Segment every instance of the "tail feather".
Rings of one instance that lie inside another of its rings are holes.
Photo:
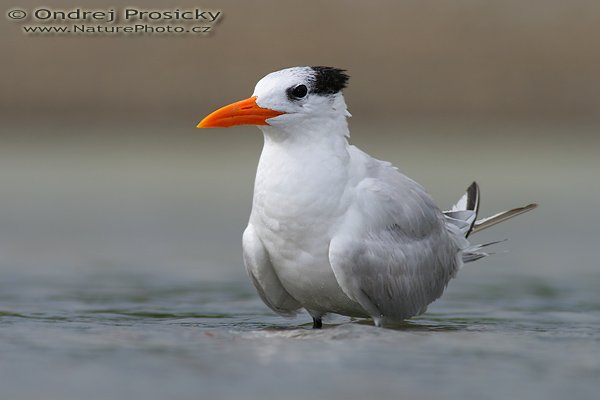
[[[474,181],[467,189],[465,193],[453,207],[452,207],[451,211],[457,211],[468,210],[475,211],[477,214],[479,210],[480,196],[480,192],[478,184]]]
[[[468,237],[472,231],[479,211],[480,195],[479,185],[474,181],[467,189],[465,193],[453,207],[450,211],[443,212],[447,219],[456,226]]]
[[[475,233],[538,207],[537,204],[533,203],[523,207],[516,208],[496,214],[488,218],[477,219],[479,210],[480,198],[479,186],[474,181],[468,188],[466,192],[452,208],[450,211],[445,211],[444,213],[449,229],[463,235],[466,239],[470,234]],[[501,240],[488,243],[476,245],[470,245],[465,241],[466,246],[462,253],[463,263],[471,262],[487,256],[494,253],[485,252],[480,250],[485,247],[505,241]]]
[[[491,252],[479,251],[483,248],[503,242],[508,239],[499,240],[490,242],[483,244],[473,245],[462,251],[462,259],[464,263],[467,263],[479,260],[480,259],[496,253]]]
[[[481,219],[475,221],[471,232],[475,233],[505,221],[516,216],[524,213],[534,209],[539,205],[535,203],[533,203],[523,207],[516,208],[499,213],[492,216]]]

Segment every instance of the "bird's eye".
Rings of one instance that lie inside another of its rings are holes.
[[[298,99],[300,99],[306,96],[308,92],[307,86],[302,84],[300,85],[299,85],[289,89],[288,92],[291,98]]]

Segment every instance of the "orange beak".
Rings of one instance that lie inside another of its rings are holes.
[[[201,121],[196,128],[205,128],[228,127],[239,125],[268,125],[266,120],[283,114],[285,113],[258,106],[256,102],[256,95],[245,100],[239,101],[226,106],[219,109],[210,114]]]

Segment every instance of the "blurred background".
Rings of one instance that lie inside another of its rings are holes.
[[[470,273],[493,270],[545,278],[599,276],[596,257],[600,163],[598,134],[600,97],[599,2],[588,0],[488,1],[374,1],[284,2],[182,1],[145,1],[134,5],[141,8],[202,8],[222,11],[223,16],[211,35],[25,35],[20,28],[29,23],[6,20],[1,24],[2,74],[0,78],[0,271],[3,277],[21,274],[59,278],[72,273],[130,271],[199,280],[245,279],[241,259],[241,236],[250,210],[254,174],[262,143],[261,133],[253,127],[218,130],[195,130],[196,123],[215,108],[250,95],[257,80],[271,71],[295,65],[325,65],[346,68],[352,78],[345,95],[351,112],[351,141],[378,158],[390,160],[408,175],[425,185],[443,208],[450,205],[474,179],[481,183],[483,215],[536,200],[542,208],[481,235],[481,240],[510,237],[509,254],[485,260],[484,267],[469,267]],[[53,1],[49,8],[114,8],[113,2]],[[4,8],[32,9],[43,4],[33,1],[4,1]]]
[[[592,0],[515,0],[295,1],[131,1],[126,5],[146,9],[200,8],[223,11],[211,35],[25,35],[21,28],[33,23],[0,18],[0,377],[6,398],[82,399],[131,398],[158,399],[196,399],[200,393],[214,399],[251,398],[397,398],[399,393],[414,399],[593,398],[598,392],[599,360],[600,264],[598,257],[600,145],[600,2]],[[366,324],[338,324],[318,332],[310,330],[306,314],[292,321],[275,316],[262,304],[247,279],[241,256],[241,236],[250,212],[255,171],[263,140],[256,127],[198,131],[195,124],[216,108],[251,95],[255,82],[271,71],[297,65],[322,65],[346,68],[352,79],[345,93],[350,112],[351,142],[378,158],[388,160],[426,187],[443,209],[452,205],[474,179],[481,184],[481,216],[533,202],[541,203],[536,210],[473,237],[474,243],[510,238],[494,248],[501,253],[465,267],[425,315],[396,330],[377,330]],[[6,1],[0,10],[45,8],[124,9],[113,1]]]

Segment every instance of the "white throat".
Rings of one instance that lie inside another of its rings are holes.
[[[336,116],[335,118],[329,116],[325,117],[304,119],[301,123],[295,124],[288,124],[277,126],[266,125],[258,127],[263,131],[265,141],[265,145],[278,143],[283,146],[305,146],[310,148],[323,146],[326,142],[342,144],[343,143],[347,144],[347,139],[349,136],[349,131],[347,121],[344,116]]]

